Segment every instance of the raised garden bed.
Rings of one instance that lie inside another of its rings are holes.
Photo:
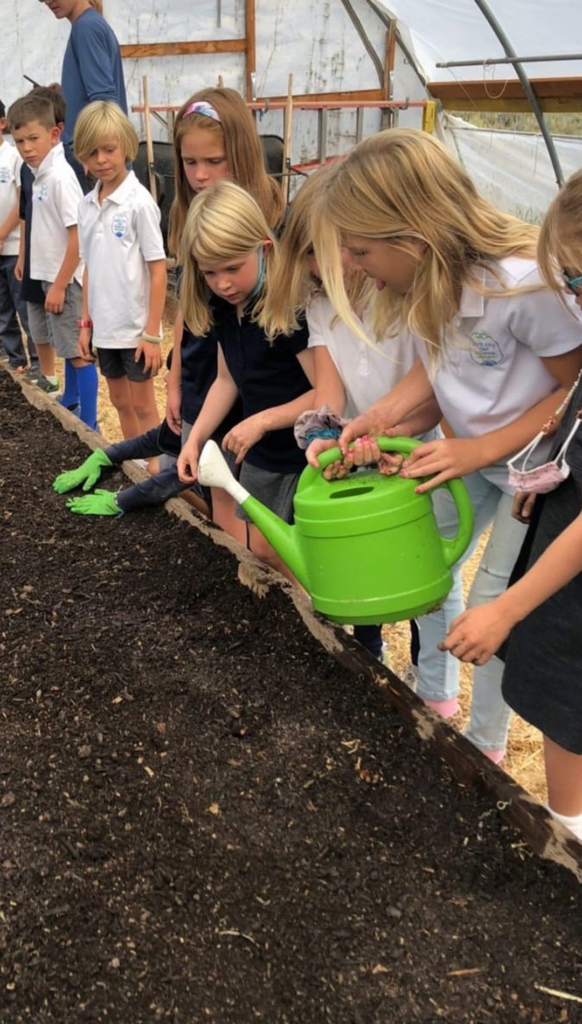
[[[162,509],[116,520],[73,517],[49,487],[54,474],[81,459],[87,449],[51,415],[32,408],[7,372],[0,375],[1,666],[0,733],[0,1016],[1,1024],[155,1024],[219,1024],[369,1024],[527,1022],[582,1022],[582,895],[577,848],[498,771],[487,765],[335,629],[319,624],[299,599],[300,617],[286,590],[243,559],[242,574],[255,590],[238,583],[236,555]],[[497,802],[524,824],[526,837],[573,869],[537,857],[498,811]],[[438,751],[445,752],[468,781],[478,776],[481,786],[461,785]]]

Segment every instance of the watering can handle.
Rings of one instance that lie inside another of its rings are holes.
[[[457,478],[445,482],[439,487],[445,487],[450,493],[455,503],[458,517],[458,529],[456,534],[452,539],[441,537],[444,559],[447,567],[452,566],[463,554],[472,538],[474,521],[473,511],[468,492],[462,480]],[[405,437],[390,437],[382,436],[375,439],[381,451],[398,453],[408,455],[423,442],[414,439]],[[332,463],[342,457],[339,447],[335,447],[325,451],[318,456],[320,470],[324,469]],[[419,478],[418,483],[423,482]],[[350,449],[354,446],[349,444]]]

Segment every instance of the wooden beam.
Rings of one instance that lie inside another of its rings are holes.
[[[444,108],[449,110],[531,112],[531,107],[525,96],[521,83],[517,79],[485,81],[480,80],[431,82],[428,87],[430,94],[441,103]],[[531,83],[543,112],[560,112],[569,113],[582,111],[582,77],[552,79],[531,79]]]
[[[251,77],[256,71],[256,13],[255,0],[245,0],[245,27],[246,49],[246,98],[248,102],[254,99],[252,79]]]
[[[167,43],[135,44],[127,44],[120,46],[121,56],[125,58],[133,58],[223,53],[246,53],[247,49],[246,39],[223,39],[221,40],[213,40]]]

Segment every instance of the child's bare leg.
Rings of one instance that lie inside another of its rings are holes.
[[[55,376],[55,351],[48,341],[43,343],[36,342],[40,373],[45,377],[51,377]]]
[[[236,516],[236,502],[225,491],[219,488],[211,488],[212,500],[212,520],[241,544],[246,547],[247,541],[247,525],[245,521],[240,519]]]
[[[128,379],[129,388],[133,410],[139,425],[138,434],[145,433],[159,424],[160,416],[156,402],[153,378],[140,382],[133,381]],[[148,471],[153,475],[159,472],[159,459],[153,458],[148,460]]]
[[[559,746],[554,742],[544,735],[544,755],[548,792],[548,803],[551,809],[559,814],[570,817],[582,815],[582,755],[573,754]]]
[[[117,412],[123,437],[127,439],[139,436],[141,432],[138,420],[133,408],[128,379],[125,375],[121,377],[106,377],[110,400]]]
[[[260,559],[278,571],[299,588],[303,589],[298,581],[289,568],[281,559],[256,526],[249,524],[249,546],[251,551]]]

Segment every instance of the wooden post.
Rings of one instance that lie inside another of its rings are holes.
[[[288,90],[284,118],[284,137],[283,160],[283,172],[284,178],[282,185],[286,203],[289,203],[290,177],[291,143],[292,133],[293,111],[293,73],[288,75]]]
[[[390,23],[386,36],[386,45],[384,71],[384,84],[383,91],[385,100],[389,101],[393,99],[393,75],[395,66],[396,46],[396,31],[397,21],[391,18]],[[397,117],[397,113],[393,110],[389,109],[382,112],[381,123],[382,128],[393,127]]]
[[[149,90],[147,76],[144,75],[142,81],[144,104],[144,117],[145,123],[146,145],[149,181],[149,187],[153,198],[157,203],[157,188],[154,165],[154,154],[151,127],[151,122],[149,98]]]
[[[245,30],[246,52],[246,97],[249,102],[255,100],[254,89],[254,81],[253,77],[256,72],[256,15],[255,0],[245,0]]]

